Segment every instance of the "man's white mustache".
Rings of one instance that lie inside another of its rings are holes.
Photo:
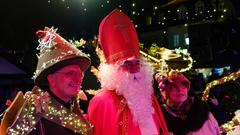
[[[142,79],[144,75],[143,74],[139,72],[140,73],[135,73],[129,74],[129,78],[132,78],[134,80],[138,80]]]

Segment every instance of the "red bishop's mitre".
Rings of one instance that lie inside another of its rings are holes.
[[[99,30],[99,41],[104,53],[107,63],[112,64],[116,63],[114,62],[125,60],[131,57],[139,58],[140,57],[139,50],[139,42],[136,30],[135,29],[133,24],[128,16],[122,12],[116,9],[115,9],[103,19],[100,25]]]

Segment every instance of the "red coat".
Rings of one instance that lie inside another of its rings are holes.
[[[115,91],[111,90],[103,90],[94,97],[90,102],[88,109],[88,118],[90,122],[94,127],[94,135],[141,135],[140,129],[139,129],[138,125],[134,125],[133,123],[133,119],[130,110],[127,105],[127,103],[121,102],[123,98],[123,97],[116,94]],[[153,98],[153,104],[152,104],[155,111],[153,115],[153,118],[160,135],[165,134],[163,133],[168,133],[167,127],[161,110],[155,97],[156,96],[152,96]]]

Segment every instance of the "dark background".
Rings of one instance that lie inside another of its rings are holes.
[[[194,25],[188,27],[188,32],[190,40],[190,43],[189,50],[193,59],[197,61],[195,64],[196,67],[217,67],[230,66],[239,67],[240,63],[240,39],[239,41],[240,33],[240,20],[233,20],[235,21],[230,21],[218,23],[210,23]]]

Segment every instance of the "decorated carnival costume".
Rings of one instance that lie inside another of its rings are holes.
[[[24,95],[20,91],[11,106],[7,109],[2,121],[0,131],[1,129],[1,135],[7,134],[8,135],[23,135],[27,134],[34,135],[51,135],[56,134],[60,135],[77,134],[86,135],[91,133],[92,126],[83,118],[78,102],[77,94],[68,102],[66,102],[51,90],[51,85],[48,79],[49,75],[54,73],[63,69],[68,69],[68,66],[76,68],[83,72],[89,67],[90,63],[90,59],[85,54],[80,51],[73,45],[68,42],[59,35],[57,34],[55,29],[46,27],[43,31],[38,31],[36,35],[40,38],[39,41],[39,45],[37,49],[40,50],[37,67],[34,77],[35,83],[36,84],[32,90],[28,92]],[[78,83],[80,88],[81,83]],[[62,78],[64,82],[65,78]]]

